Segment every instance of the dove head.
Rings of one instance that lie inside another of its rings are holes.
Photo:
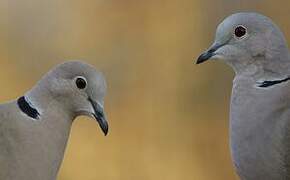
[[[99,124],[105,135],[107,134],[108,130],[108,125],[104,113],[104,99],[106,88],[106,83],[103,75],[92,66],[79,61],[68,61],[55,67],[44,76],[25,96],[30,103],[37,109],[44,114],[51,108],[55,108],[60,109],[67,113],[71,114],[73,118],[80,115],[85,115],[93,117],[97,120]],[[50,107],[53,105],[54,107]]]
[[[284,61],[288,61],[288,48],[283,34],[277,26],[268,18],[262,15],[255,13],[236,13],[223,20],[218,26],[216,31],[215,40],[211,47],[198,57],[197,64],[204,62],[209,59],[215,58],[218,59],[222,59],[228,64],[232,66],[236,73],[255,73],[258,71],[273,71],[273,69],[279,69],[280,66],[285,67]]]

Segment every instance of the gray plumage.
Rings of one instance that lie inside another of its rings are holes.
[[[57,66],[50,71],[30,90],[24,96],[25,101],[23,110],[20,109],[19,102],[16,100],[0,105],[0,180],[55,180],[61,163],[69,134],[71,125],[76,116],[81,115],[95,116],[105,134],[107,133],[108,127],[102,110],[106,88],[105,80],[102,74],[89,65],[78,61],[70,61]],[[27,115],[31,113],[31,108],[36,109],[39,114],[37,118]]]
[[[290,79],[290,57],[288,48],[284,36],[277,26],[268,18],[262,15],[255,13],[237,13],[226,18],[217,28],[215,40],[212,46],[198,58],[198,64],[212,58],[221,59],[232,67],[236,74],[233,83],[230,112],[230,137],[232,157],[237,172],[242,180],[279,180],[290,179]]]

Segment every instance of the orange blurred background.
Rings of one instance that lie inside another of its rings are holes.
[[[198,55],[210,45],[213,40],[216,26],[223,18],[234,12],[243,11],[257,11],[270,17],[281,27],[289,42],[290,34],[290,24],[289,17],[290,0],[273,0],[170,0],[158,1],[148,0],[144,1],[132,0],[27,0],[0,0],[0,53],[1,63],[0,70],[1,92],[0,101],[6,101],[20,96],[27,90],[46,72],[53,66],[66,60],[80,59],[93,65],[105,73],[108,85],[108,90],[105,107],[110,126],[109,136],[104,137],[95,121],[85,117],[80,117],[74,122],[64,160],[57,180],[156,180],[160,179],[173,180],[230,180],[237,179],[230,159],[228,132],[228,121],[229,103],[233,73],[231,69],[222,63],[209,63],[199,66],[193,64]]]

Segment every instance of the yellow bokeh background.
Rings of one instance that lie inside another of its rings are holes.
[[[5,101],[19,97],[26,91],[46,72],[55,65],[66,60],[80,59],[93,65],[105,73],[108,86],[105,106],[110,128],[109,136],[104,137],[95,121],[85,117],[79,117],[73,125],[64,160],[59,173],[58,180],[179,180],[237,180],[230,158],[228,131],[228,119],[231,84],[234,74],[230,68],[220,62],[211,62],[199,66],[192,64],[198,55],[210,45],[213,40],[216,26],[223,18],[234,12],[243,11],[256,11],[271,17],[281,28],[290,41],[289,0],[215,0],[166,0],[162,1],[150,0],[46,0],[0,0],[0,79],[1,83],[0,100]]]

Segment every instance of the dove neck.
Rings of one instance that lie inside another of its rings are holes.
[[[74,117],[74,113],[71,113],[70,107],[64,106],[65,102],[65,98],[59,97],[57,97],[51,93],[50,88],[50,84],[46,83],[37,83],[31,90],[27,92],[24,96],[26,99],[39,113],[40,118],[43,116],[48,116],[48,118],[51,114],[56,112],[63,116],[68,117],[69,120],[72,121]]]
[[[46,176],[45,172],[52,172],[51,174],[47,175],[47,177],[52,176],[56,177],[58,171],[61,163],[63,159],[64,153],[69,135],[72,123],[73,116],[70,111],[64,108],[61,104],[59,100],[56,100],[56,98],[50,95],[48,88],[36,85],[36,86],[26,93],[25,97],[33,106],[39,113],[39,118],[34,121],[36,125],[34,129],[34,134],[37,133],[38,134],[37,138],[32,141],[39,148],[33,148],[32,146],[31,152],[40,153],[44,154],[43,151],[48,156],[44,157],[40,157],[39,161],[44,163],[42,169],[45,178]],[[44,128],[47,131],[43,131]],[[51,158],[45,158],[49,156]],[[48,146],[49,150],[46,149]],[[33,154],[30,155],[33,156]]]
[[[258,56],[254,57],[249,60],[243,60],[239,62],[234,62],[230,64],[233,68],[236,74],[236,76],[239,76],[250,77],[258,81],[261,80],[266,80],[281,79],[285,78],[290,77],[290,55],[288,49],[284,49],[286,50],[280,50],[283,52],[281,52],[276,55],[267,56],[268,55]]]

